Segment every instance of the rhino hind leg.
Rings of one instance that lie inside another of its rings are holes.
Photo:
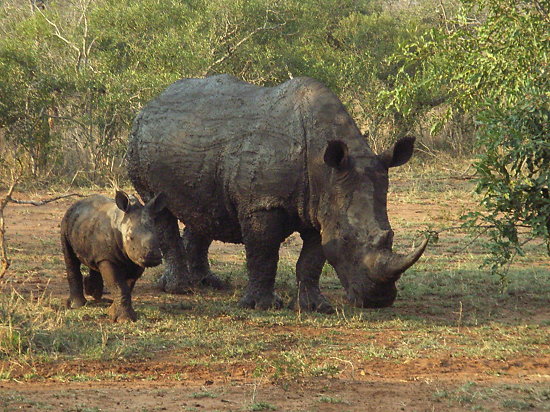
[[[274,292],[274,287],[278,261],[280,244],[284,239],[284,234],[282,230],[284,226],[284,211],[276,209],[266,211],[259,211],[254,213],[241,223],[246,254],[249,281],[244,294],[239,303],[241,307],[260,309],[282,308],[282,300]]]
[[[103,279],[100,272],[90,269],[89,276],[84,278],[84,288],[85,294],[93,297],[96,301],[100,301],[103,295],[104,290],[104,286]]]
[[[67,278],[69,285],[69,297],[66,302],[66,308],[78,308],[84,306],[87,301],[84,296],[83,289],[83,277],[80,269],[81,265],[69,242],[64,235],[62,235],[61,242],[66,268]]]
[[[165,270],[157,282],[159,289],[167,293],[176,294],[182,294],[189,293],[196,284],[190,277],[187,267],[187,260],[184,249],[182,239],[179,232],[178,219],[167,209],[165,209],[157,218],[155,222],[160,240],[160,247],[162,252]],[[155,195],[154,191],[150,189],[150,186],[142,180],[141,170],[142,170],[135,148],[128,151],[129,176],[132,183],[144,202],[146,203],[152,199]]]
[[[178,220],[169,210],[165,209],[163,213],[158,218],[157,223],[157,227],[160,237],[160,245],[165,265],[165,271],[159,279],[158,284],[159,288],[165,292],[175,294],[181,294],[188,293],[200,283],[198,279],[192,278],[187,266],[187,259],[182,239],[179,233]]]
[[[201,235],[187,227],[185,227],[183,235],[183,243],[188,261],[188,268],[191,279],[195,279],[201,286],[209,286],[215,289],[223,289],[228,287],[229,285],[211,272],[208,257],[208,250],[211,243],[212,239]]]
[[[298,287],[298,294],[297,299],[301,310],[308,311],[315,311],[323,313],[334,313],[334,309],[326,297],[321,294],[319,286],[319,281],[323,266],[326,260],[322,249],[320,233],[313,231],[300,234],[303,240],[303,245],[296,267],[296,272]]]

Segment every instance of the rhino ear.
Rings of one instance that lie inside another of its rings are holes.
[[[387,168],[393,167],[400,166],[408,162],[412,156],[414,148],[415,137],[409,136],[400,139],[390,148],[386,150],[378,156],[383,163]]]
[[[167,207],[167,198],[166,193],[162,192],[158,194],[152,199],[147,203],[147,207],[150,209],[151,213],[156,214],[160,213],[163,209]]]
[[[329,166],[340,170],[345,168],[349,162],[348,149],[347,145],[343,142],[338,140],[329,141],[326,149],[324,155],[324,162]]]
[[[125,192],[121,191],[116,191],[115,201],[118,208],[124,212],[128,212],[130,205],[130,200],[128,196]]]

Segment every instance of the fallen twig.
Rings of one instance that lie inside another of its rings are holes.
[[[63,195],[48,199],[37,201],[17,200],[19,199],[10,198],[9,202],[17,204],[26,204],[36,206],[40,206],[62,199],[75,196],[78,197],[84,197],[86,196],[78,193],[73,193],[71,194]]]

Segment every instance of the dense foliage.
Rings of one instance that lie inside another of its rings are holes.
[[[416,117],[426,115],[424,101],[438,101],[442,108],[432,126],[435,130],[457,114],[468,114],[477,124],[476,142],[479,154],[475,165],[477,173],[477,189],[487,213],[470,213],[466,218],[466,225],[473,228],[489,229],[492,240],[490,246],[493,256],[490,262],[494,271],[498,271],[517,253],[522,254],[522,243],[517,234],[521,228],[529,229],[528,238],[542,238],[550,247],[550,199],[549,195],[550,171],[550,79],[549,66],[550,44],[550,9],[547,2],[510,0],[463,0],[464,7],[455,19],[439,30],[434,30],[419,41],[408,44],[401,53],[392,58],[400,63],[395,89],[385,94],[389,106],[396,108],[404,117],[414,121]]]
[[[143,104],[176,79],[219,73],[230,73],[256,84],[273,85],[296,76],[306,75],[320,79],[339,94],[374,141],[391,138],[396,134],[392,118],[376,104],[378,93],[388,87],[388,67],[382,63],[403,42],[409,41],[438,22],[433,0],[425,0],[412,9],[401,6],[402,2],[374,0],[271,1],[263,0],[214,1],[194,0],[137,0],[130,3],[111,0],[63,0],[32,3],[6,0],[0,9],[0,136],[12,152],[15,148],[36,177],[55,176],[79,183],[100,182],[115,178],[124,152],[124,144],[132,119]]]

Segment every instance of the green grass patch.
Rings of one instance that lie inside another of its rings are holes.
[[[540,384],[532,385],[522,385],[500,384],[487,386],[472,382],[468,382],[456,388],[436,391],[433,395],[433,399],[437,402],[452,407],[461,406],[464,410],[475,411],[490,411],[494,410],[509,411],[521,411],[525,410],[538,411],[545,411],[550,410],[550,389]]]

